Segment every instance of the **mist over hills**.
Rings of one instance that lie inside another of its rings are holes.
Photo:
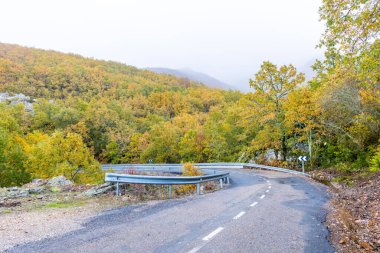
[[[156,73],[173,75],[177,77],[184,78],[188,79],[192,81],[199,82],[209,87],[214,88],[218,88],[226,90],[237,90],[237,88],[233,87],[232,86],[221,81],[207,74],[200,72],[195,71],[187,68],[179,69],[164,68],[158,67],[154,67],[150,68],[147,68],[147,69]]]

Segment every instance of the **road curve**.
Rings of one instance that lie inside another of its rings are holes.
[[[325,187],[306,178],[277,172],[235,169],[230,171],[231,175],[231,185],[223,190],[210,194],[124,207],[105,212],[101,214],[84,224],[83,228],[58,237],[33,242],[11,248],[8,252],[164,252],[280,252],[289,252],[326,253],[334,251],[327,238],[328,232],[323,222],[326,214],[325,205],[328,198]]]

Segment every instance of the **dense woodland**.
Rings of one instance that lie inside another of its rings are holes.
[[[326,29],[319,46],[325,50],[325,58],[314,63],[315,77],[309,82],[291,65],[277,66],[270,62],[263,62],[261,68],[246,85],[252,86],[252,92],[246,94],[209,88],[201,84],[167,75],[155,73],[119,63],[86,58],[76,55],[23,47],[9,44],[0,44],[0,92],[21,93],[29,97],[34,109],[29,111],[20,103],[0,102],[0,186],[19,185],[36,178],[45,178],[62,174],[79,183],[93,183],[103,179],[99,163],[145,163],[151,160],[156,163],[239,161],[269,162],[288,167],[300,166],[295,158],[299,155],[310,155],[309,168],[334,168],[344,173],[363,173],[380,170],[380,78],[379,1],[344,1],[324,0],[320,12],[322,22],[326,22]],[[277,159],[268,160],[268,151],[272,151]]]

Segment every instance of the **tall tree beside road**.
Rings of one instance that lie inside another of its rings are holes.
[[[262,126],[258,134],[259,138],[254,141],[255,146],[259,148],[266,145],[269,140],[272,144],[269,148],[273,148],[277,157],[280,150],[281,158],[284,162],[287,159],[288,147],[287,141],[288,137],[288,129],[285,123],[285,116],[286,116],[284,104],[290,92],[297,88],[297,86],[303,83],[305,79],[304,74],[300,73],[297,73],[296,68],[292,65],[278,67],[270,62],[265,62],[261,65],[261,69],[255,75],[254,79],[250,79],[250,85],[254,90],[252,98],[256,105],[255,115],[256,113],[259,117],[259,121]]]

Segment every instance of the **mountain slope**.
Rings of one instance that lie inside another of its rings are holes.
[[[147,70],[143,70],[130,66],[116,62],[92,59],[72,54],[68,54],[52,51],[23,47],[16,45],[6,44],[0,43],[0,92],[22,93],[33,98],[37,97],[54,98],[64,98],[70,96],[79,96],[89,98],[102,93],[115,93],[117,90],[120,94],[129,95],[140,93],[147,95],[155,91],[176,90],[182,90],[189,87],[197,87],[201,85],[168,75],[160,75]]]
[[[213,77],[203,73],[191,70],[192,69],[180,69],[160,68],[147,68],[147,69],[157,73],[163,73],[189,79],[190,80],[197,82],[199,82],[209,87],[214,88],[218,88],[228,90],[233,90],[235,89],[231,86]]]
[[[43,159],[47,156],[39,147],[50,143],[75,133],[97,160],[103,163],[140,163],[152,160],[159,163],[177,163],[183,161],[203,162],[208,161],[229,161],[237,159],[241,148],[248,144],[248,138],[230,137],[241,134],[242,129],[235,126],[237,121],[234,106],[243,95],[239,92],[210,88],[199,83],[167,74],[160,74],[114,62],[86,58],[81,56],[0,43],[0,93],[4,92],[6,97],[11,97],[18,92],[28,97],[33,105],[27,112],[21,103],[16,104],[6,99],[0,103],[0,142],[8,143],[8,136],[17,136],[18,143],[13,143],[15,152],[20,150],[20,145],[30,142],[34,149],[26,148],[27,152],[37,152],[36,156]],[[11,160],[7,168],[11,168],[16,161]],[[21,164],[18,171],[28,169]],[[2,153],[3,144],[0,148],[0,161]],[[61,164],[71,164],[70,160]],[[232,134],[230,129],[237,129]],[[0,163],[0,179],[2,169]],[[24,182],[22,178],[17,184]]]

